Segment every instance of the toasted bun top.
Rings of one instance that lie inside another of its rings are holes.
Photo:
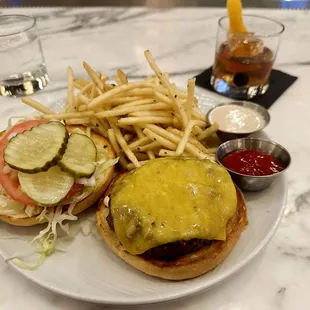
[[[84,199],[76,204],[72,213],[76,215],[80,213],[86,209],[90,207],[98,200],[109,184],[113,176],[114,170],[114,166],[111,166],[102,173],[97,176],[96,185],[92,193]],[[6,215],[0,215],[0,220],[8,223],[12,225],[21,226],[32,226],[38,224],[44,223],[45,221],[38,222],[37,216],[29,217],[24,213],[10,216]],[[110,144],[106,139],[92,131],[91,133],[91,137],[97,147],[104,148],[106,152],[106,158],[107,160],[116,158],[114,152]],[[67,130],[70,132],[77,128],[85,132],[87,129],[83,126],[66,126]]]

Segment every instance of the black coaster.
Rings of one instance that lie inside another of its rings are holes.
[[[248,100],[249,101],[259,104],[267,109],[297,80],[297,77],[288,74],[278,70],[272,70],[270,77],[270,84],[269,88],[265,94]],[[200,74],[196,76],[196,85],[209,90],[215,92],[210,84],[210,80],[212,73],[212,67],[211,67],[204,71]]]

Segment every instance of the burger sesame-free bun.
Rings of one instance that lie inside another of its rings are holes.
[[[239,239],[240,235],[247,225],[247,216],[245,200],[240,188],[236,187],[237,199],[237,206],[235,214],[227,221],[227,236],[225,241],[218,241],[214,240],[210,245],[206,246],[195,252],[186,255],[172,261],[149,260],[140,255],[133,255],[126,251],[118,239],[116,235],[111,229],[106,219],[109,209],[104,205],[103,200],[100,201],[97,213],[97,226],[103,238],[112,251],[126,262],[135,268],[149,275],[170,280],[183,280],[196,277],[208,272],[220,264],[229,254]],[[124,175],[121,175],[112,181],[106,195],[108,196],[111,188],[119,183]]]
[[[114,166],[112,166],[107,169],[100,175],[98,177],[95,188],[91,194],[81,201],[77,203],[73,210],[72,214],[76,215],[80,213],[93,205],[102,195],[108,186],[113,176],[114,170]],[[44,223],[47,220],[39,221],[37,218],[37,216],[29,217],[24,213],[10,216],[4,215],[0,215],[0,220],[1,220],[12,225],[21,226],[31,226]],[[113,150],[111,146],[107,140],[98,134],[91,132],[91,137],[94,142],[98,147],[105,148],[107,155],[107,160],[114,159],[115,155]],[[72,132],[74,129],[78,128],[84,131],[87,129],[83,126],[66,126],[68,132]]]

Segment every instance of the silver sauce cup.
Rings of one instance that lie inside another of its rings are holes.
[[[246,101],[232,101],[232,102],[220,104],[209,110],[206,116],[207,118],[208,123],[211,124],[215,122],[213,121],[212,123],[211,115],[214,110],[220,107],[228,105],[234,105],[244,107],[256,112],[257,113],[261,116],[264,122],[259,129],[258,129],[254,131],[244,132],[240,132],[226,131],[220,128],[217,132],[218,137],[219,137],[222,142],[234,139],[243,138],[255,133],[264,129],[269,125],[270,121],[270,115],[268,111],[263,107],[255,103],[250,102]]]
[[[224,167],[230,174],[233,180],[242,190],[249,191],[259,191],[268,188],[272,183],[275,180],[283,173],[287,170],[291,162],[291,158],[289,152],[281,145],[271,141],[263,139],[257,138],[242,138],[228,141],[221,144],[218,148],[216,154],[216,159],[220,165]],[[231,170],[224,166],[222,162],[225,156],[234,151],[241,150],[245,150],[254,149],[272,155],[276,159],[280,161],[284,165],[284,169],[280,172],[275,173],[271,175],[257,176],[251,176],[235,172]]]

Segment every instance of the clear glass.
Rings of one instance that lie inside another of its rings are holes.
[[[220,18],[218,27],[215,58],[212,74],[210,82],[215,91],[221,94],[234,99],[246,100],[266,93],[269,87],[269,78],[279,47],[280,37],[285,28],[281,23],[264,17],[252,15],[244,15],[243,20],[248,32],[246,33],[233,33],[229,31],[229,19],[227,16]]]
[[[44,88],[48,82],[48,75],[43,54],[41,43],[37,30],[35,18],[23,15],[2,15],[0,18],[0,96],[21,96],[33,94],[36,91]]]

